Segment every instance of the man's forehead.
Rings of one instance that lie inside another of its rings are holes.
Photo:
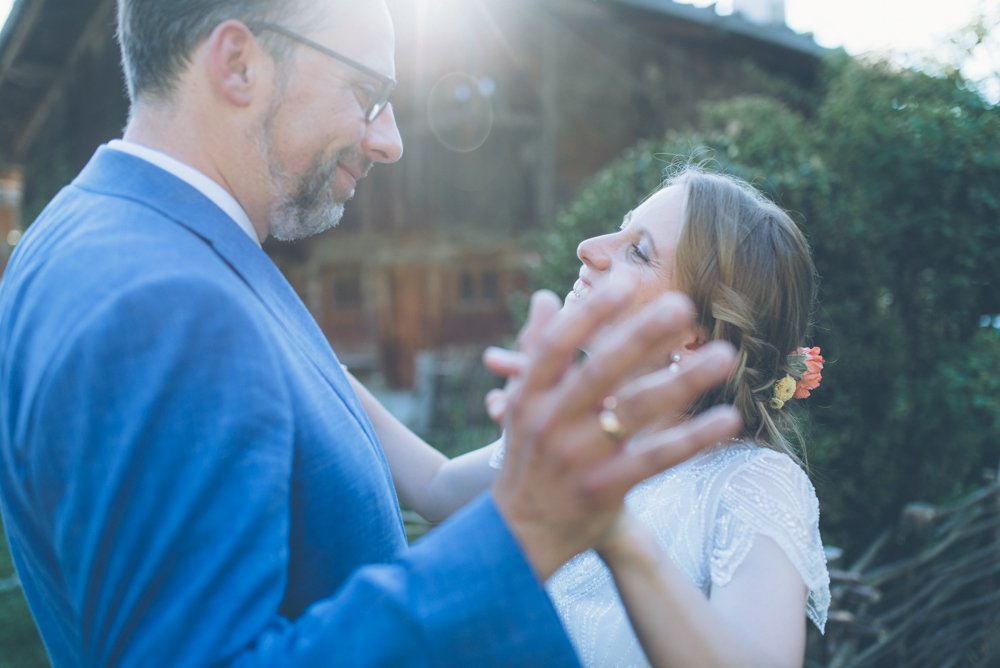
[[[394,63],[395,41],[394,27],[388,7],[382,0],[363,0],[359,2],[350,2],[343,0],[334,0],[317,3],[321,6],[320,18],[306,26],[308,33],[317,41],[343,53],[389,76],[393,76],[395,71]]]
[[[372,38],[379,35],[390,38],[394,38],[392,17],[388,7],[383,0],[363,0],[359,2],[349,2],[342,0],[319,2],[319,16],[315,17],[315,24],[317,28],[338,30],[343,29],[344,34],[353,34],[361,31],[369,33]]]

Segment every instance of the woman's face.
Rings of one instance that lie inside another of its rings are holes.
[[[565,308],[575,308],[585,303],[592,290],[610,280],[627,279],[636,286],[632,303],[621,318],[626,318],[642,309],[646,304],[675,287],[674,276],[675,254],[683,223],[685,192],[683,186],[677,185],[661,189],[625,216],[619,230],[612,233],[588,239],[578,244],[577,255],[583,263],[578,278],[565,301]]]

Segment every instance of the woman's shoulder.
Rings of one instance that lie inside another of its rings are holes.
[[[713,583],[718,587],[729,581],[750,550],[757,537],[764,536],[773,540],[786,555],[802,577],[809,591],[808,614],[819,628],[823,629],[830,596],[825,554],[819,529],[819,504],[815,490],[802,466],[788,454],[753,444],[738,445],[727,456],[732,463],[720,485],[720,500],[715,518],[711,567]]]
[[[717,471],[727,485],[742,481],[775,481],[813,489],[808,474],[801,463],[790,454],[746,440],[733,440],[718,445],[703,453],[700,465],[704,468]]]
[[[678,487],[693,487],[696,493],[714,496],[724,492],[726,488],[745,479],[762,481],[770,479],[798,483],[812,489],[807,476],[798,462],[789,455],[746,440],[729,440],[708,448],[696,454],[686,461],[646,481],[638,487],[648,490],[667,489]]]
[[[666,515],[680,514],[686,517],[699,516],[710,534],[722,521],[733,515],[744,517],[763,515],[801,526],[814,526],[818,524],[819,507],[816,493],[803,468],[790,455],[744,440],[720,443],[697,454],[685,462],[639,485],[629,496],[630,507],[639,512]]]
[[[780,509],[783,514],[791,512],[807,523],[815,523],[818,519],[818,501],[815,490],[806,472],[800,463],[789,454],[747,441],[739,441],[717,448],[717,452],[709,454],[718,461],[719,475],[718,484],[724,503],[755,507],[766,512]]]

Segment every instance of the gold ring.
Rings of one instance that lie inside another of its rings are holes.
[[[623,425],[614,410],[617,405],[617,400],[613,397],[609,397],[604,400],[603,407],[598,416],[599,425],[603,432],[610,438],[617,443],[622,442],[626,437],[626,431]]]

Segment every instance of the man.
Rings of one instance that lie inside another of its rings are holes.
[[[540,583],[569,557],[597,543],[610,527],[630,486],[728,434],[735,426],[731,413],[711,415],[683,433],[665,432],[640,453],[621,448],[622,430],[640,430],[665,409],[680,409],[729,370],[731,353],[708,350],[671,379],[657,375],[618,389],[648,351],[676,339],[687,322],[685,301],[672,296],[604,340],[584,366],[572,366],[575,350],[628,302],[622,288],[597,294],[588,313],[562,314],[551,295],[536,296],[524,340],[527,365],[510,388],[507,462],[494,490],[408,550],[389,473],[371,426],[317,325],[258,244],[270,234],[285,239],[304,237],[332,225],[372,163],[398,161],[403,149],[388,100],[394,70],[392,25],[384,3],[307,0],[119,0],[119,36],[133,110],[123,140],[101,148],[74,182],[60,193],[24,236],[0,289],[0,456],[3,462],[0,499],[15,564],[54,665],[573,665],[576,660]],[[618,393],[618,412],[599,410],[603,396]]]

